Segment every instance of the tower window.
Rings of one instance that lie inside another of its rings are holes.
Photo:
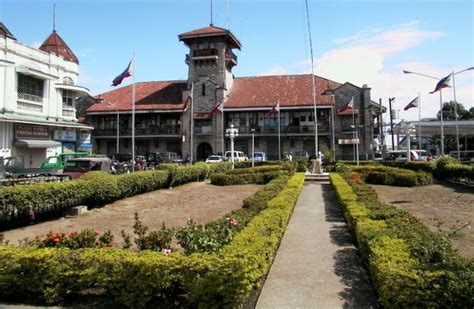
[[[202,85],[202,96],[205,96],[206,94],[206,88],[204,82]]]

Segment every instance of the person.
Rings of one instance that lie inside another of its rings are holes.
[[[292,154],[290,153],[288,153],[288,161],[291,162],[292,162]]]
[[[429,153],[427,157],[427,161],[432,161],[433,159],[433,157],[431,153]]]

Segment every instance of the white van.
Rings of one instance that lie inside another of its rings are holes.
[[[245,154],[241,151],[234,151],[234,162],[238,162],[247,161],[248,159]],[[226,151],[224,157],[224,161],[231,161],[231,151]]]

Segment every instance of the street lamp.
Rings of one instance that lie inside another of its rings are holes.
[[[115,107],[116,111],[117,122],[116,127],[116,150],[117,154],[120,153],[119,140],[119,115],[117,103],[115,103],[107,102],[107,105]]]
[[[415,136],[416,130],[413,126],[413,125],[406,123],[408,122],[402,121],[401,126],[406,136],[407,144],[407,162],[410,162],[411,160],[411,137],[414,136]],[[421,154],[421,148],[420,150],[420,156]]]
[[[353,131],[355,134],[355,142],[354,140],[356,147],[356,160],[358,166],[359,164],[359,145],[358,130],[360,127],[364,127],[360,125],[359,126],[353,125],[349,126],[355,131]]]
[[[255,158],[254,153],[254,142],[255,134],[255,130],[254,128],[250,128],[252,129],[250,130],[252,134],[252,167],[254,167],[254,162]]]
[[[230,128],[226,129],[226,137],[229,137],[231,141],[231,155],[232,169],[236,168],[235,167],[234,160],[234,139],[239,135],[238,131],[239,131],[236,127],[235,129],[233,124],[231,124]]]
[[[444,125],[443,112],[442,93],[442,89],[439,90],[440,98],[440,102],[441,126],[441,155],[444,155]],[[404,70],[403,69],[403,73],[406,74],[413,74],[426,77],[429,78],[434,79],[439,81],[440,80],[439,78],[424,74],[410,71]]]
[[[460,162],[460,150],[459,137],[458,122],[457,105],[455,85],[455,75],[459,74],[466,71],[474,70],[474,67],[469,67],[469,68],[455,72],[454,71],[451,73],[453,80],[453,91],[455,106],[455,122],[456,132],[457,152],[458,162]],[[440,102],[441,124],[441,154],[444,155],[444,131],[443,116],[442,95],[441,88],[440,91]],[[410,71],[404,70],[403,69],[403,73],[408,74],[413,74],[422,76],[427,77],[433,79],[440,80],[440,78],[435,77],[428,75]]]

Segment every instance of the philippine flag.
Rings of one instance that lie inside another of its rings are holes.
[[[267,119],[271,119],[273,114],[276,112],[280,111],[280,104],[279,102],[273,106],[272,109],[266,116]]]
[[[447,76],[441,79],[437,84],[434,90],[435,91],[430,92],[430,94],[432,94],[444,88],[450,87],[449,83],[451,78],[452,73]]]
[[[339,110],[339,112],[343,112],[349,109],[353,109],[354,107],[354,96],[353,96],[350,101]]]
[[[415,108],[418,107],[418,97],[417,97],[411,101],[406,107],[405,105],[404,111],[406,111],[411,108]]]
[[[112,81],[112,86],[116,86],[122,83],[122,81],[126,78],[134,75],[134,64],[135,58],[132,58],[132,59],[126,69],[120,74]]]
[[[219,111],[219,112],[223,113],[224,109],[224,103],[223,101],[219,103],[210,111],[209,116],[212,116]]]

